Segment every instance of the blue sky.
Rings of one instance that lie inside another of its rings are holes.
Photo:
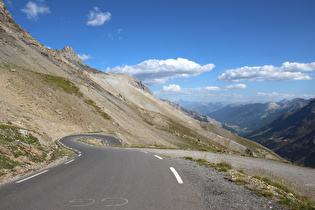
[[[61,49],[66,46],[70,46],[79,54],[86,64],[106,72],[122,72],[136,77],[150,87],[156,97],[172,100],[201,101],[208,102],[215,101],[236,102],[259,101],[276,101],[298,97],[307,98],[315,97],[315,0],[163,0],[88,0],[3,0],[15,21],[45,46],[55,49]]]

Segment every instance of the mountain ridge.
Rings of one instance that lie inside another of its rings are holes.
[[[1,0],[0,1],[0,31],[1,35],[0,64],[1,75],[0,80],[0,123],[12,125],[31,130],[39,134],[49,141],[71,134],[86,132],[104,132],[116,135],[125,145],[178,148],[217,151],[241,154],[245,154],[249,150],[253,151],[254,156],[282,160],[277,155],[260,145],[248,140],[239,137],[223,129],[210,124],[197,121],[177,110],[168,104],[153,96],[149,88],[136,78],[122,74],[105,73],[86,65],[82,61],[71,47],[66,47],[61,50],[50,49],[41,44],[15,22]]]
[[[178,103],[178,104],[172,102],[168,100],[162,99],[165,102],[169,104],[176,109],[181,111],[191,117],[197,120],[213,124],[217,126],[222,127],[222,124],[219,122],[205,115],[200,114],[199,112],[190,110],[183,107]]]
[[[264,145],[283,157],[295,163],[300,164],[311,167],[315,167],[315,99],[312,99],[309,104],[295,111],[283,114],[277,119],[271,123],[265,126],[260,129],[249,134],[246,137]]]
[[[240,104],[230,104],[221,109],[206,115],[215,119],[223,124],[236,130],[236,134],[244,135],[248,133],[258,129],[270,123],[276,119],[282,114],[286,112],[290,112],[294,110],[302,107],[308,104],[310,100],[297,98],[290,100],[283,100],[279,102],[256,103]]]

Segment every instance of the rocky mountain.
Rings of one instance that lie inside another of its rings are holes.
[[[246,137],[262,144],[271,149],[281,156],[295,163],[300,164],[311,167],[315,167],[315,99],[313,99],[308,105],[304,107],[293,112],[286,113],[282,115],[276,120],[260,129],[249,134]]]
[[[6,133],[11,130],[16,132],[20,130],[26,130],[37,136],[40,143],[36,148],[40,148],[44,151],[48,151],[48,147],[54,148],[54,140],[70,134],[90,132],[103,132],[115,135],[122,141],[124,145],[135,146],[160,147],[177,148],[246,154],[274,159],[282,159],[270,150],[254,142],[237,136],[219,127],[209,123],[197,121],[159,99],[153,96],[149,88],[136,78],[122,74],[105,73],[86,65],[82,61],[71,47],[66,47],[61,50],[49,49],[40,43],[15,22],[3,2],[0,0],[0,115],[0,125],[5,125]],[[2,135],[0,143],[3,150],[10,149],[15,151],[14,157],[21,155],[19,151],[23,149],[5,141]],[[10,162],[11,166],[18,164],[15,160],[7,156],[0,156]],[[49,158],[48,154],[42,156]]]
[[[176,109],[181,111],[187,115],[199,121],[201,121],[213,124],[217,126],[222,127],[222,124],[219,122],[205,115],[203,115],[196,111],[194,111],[184,108],[179,104],[177,104],[167,100],[162,100],[165,102],[169,104]]]
[[[199,112],[200,113],[204,115],[205,115],[223,108],[225,106],[223,103],[219,102],[207,102],[209,103],[201,102],[191,102],[180,100],[177,102],[183,107],[190,110]]]
[[[283,100],[279,102],[258,103],[242,104],[230,104],[219,110],[206,115],[235,130],[236,134],[243,135],[258,129],[272,122],[284,113],[293,111],[302,107],[308,104],[310,100],[298,99],[299,98],[291,100]]]

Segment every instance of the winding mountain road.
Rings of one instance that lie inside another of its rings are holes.
[[[116,138],[110,135],[98,134],[83,134],[81,135],[74,135],[65,137],[59,140],[61,144],[77,150],[78,155],[74,158],[66,162],[55,167],[44,170],[19,180],[0,187],[0,209],[70,209],[74,208],[79,209],[202,209],[202,204],[194,192],[190,184],[187,184],[184,176],[172,166],[169,161],[161,156],[143,150],[123,148],[106,148],[89,145],[76,141],[80,137],[92,137],[101,139],[105,141],[110,145],[121,145],[120,141]]]

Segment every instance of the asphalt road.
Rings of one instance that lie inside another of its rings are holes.
[[[61,143],[78,151],[78,155],[74,158],[53,168],[49,168],[0,187],[0,209],[182,209],[203,209],[202,205],[191,186],[180,171],[176,170],[167,159],[149,152],[137,149],[119,148],[109,148],[97,147],[75,141],[75,139],[84,135],[66,136],[60,140]],[[91,136],[105,140],[110,145],[121,145],[120,141],[112,136],[99,134],[87,134],[83,136]]]

